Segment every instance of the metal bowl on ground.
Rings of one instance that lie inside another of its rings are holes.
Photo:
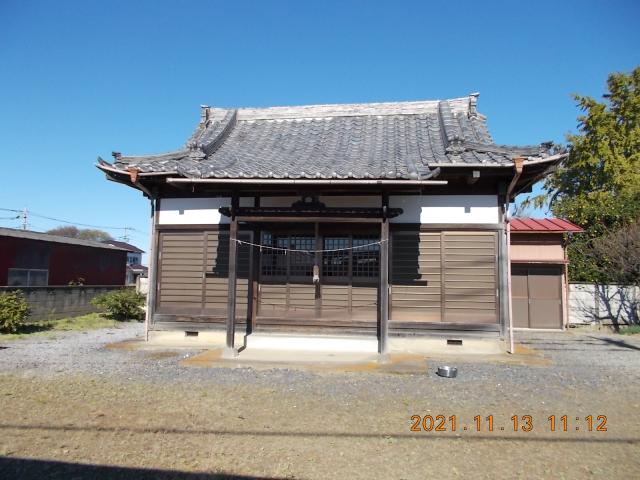
[[[442,377],[449,378],[455,378],[457,375],[457,371],[458,373],[457,367],[447,366],[440,366],[437,370],[437,374]]]

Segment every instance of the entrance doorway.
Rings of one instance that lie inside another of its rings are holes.
[[[312,225],[293,228],[282,226],[264,228],[260,235],[259,285],[258,289],[257,324],[279,322],[303,326],[308,325],[346,326],[350,324],[366,322],[375,327],[378,317],[379,264],[380,255],[379,232],[368,226],[343,224],[338,227],[330,225]]]

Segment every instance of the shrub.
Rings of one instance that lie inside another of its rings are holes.
[[[29,306],[21,291],[13,291],[11,292],[0,293],[0,331],[10,333],[14,333],[20,329],[24,324],[29,314]]]
[[[94,297],[91,301],[93,305],[106,310],[109,317],[118,320],[126,320],[130,319],[137,320],[142,320],[144,317],[144,312],[142,308],[145,302],[145,296],[132,289],[123,289],[109,292]]]

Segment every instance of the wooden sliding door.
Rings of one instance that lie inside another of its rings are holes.
[[[379,235],[364,233],[351,234],[348,226],[340,229],[322,225],[316,229],[309,226],[307,231],[297,229],[263,230],[261,237],[260,269],[258,311],[258,323],[292,323],[297,325],[344,324],[351,322],[377,322],[379,259]],[[319,276],[319,282],[313,282],[314,266]]]
[[[497,236],[496,231],[428,231],[416,229],[393,231],[391,249],[391,310],[390,317],[392,322],[404,323],[496,324],[498,320],[497,299]]]
[[[158,284],[156,313],[171,316],[171,321],[212,321],[225,318],[227,314],[228,273],[229,251],[229,230],[193,231],[171,231],[159,232],[160,255],[158,261]],[[248,245],[240,245],[238,255],[237,299],[236,306],[237,318],[244,319],[247,315],[249,302],[250,253]],[[238,237],[246,241],[252,240],[249,232],[243,232]]]

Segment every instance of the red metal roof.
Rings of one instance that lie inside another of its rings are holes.
[[[533,218],[513,218],[510,222],[512,232],[531,232],[554,233],[577,232],[583,232],[582,228],[566,220],[554,218],[535,219]]]

